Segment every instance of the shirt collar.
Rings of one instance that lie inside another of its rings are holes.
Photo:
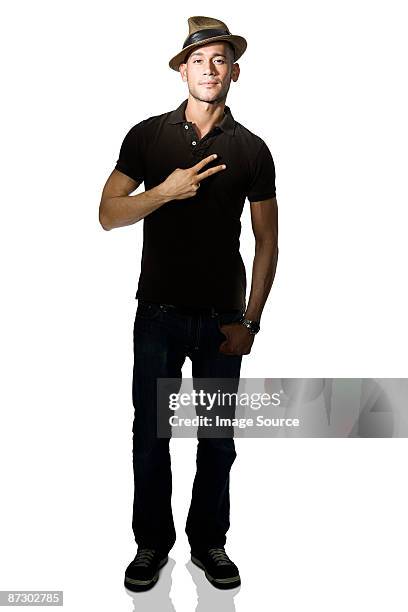
[[[224,108],[225,114],[223,118],[217,127],[218,127],[226,133],[230,135],[234,135],[235,126],[235,122],[230,109],[226,104]],[[175,124],[182,123],[186,121],[185,114],[185,110],[187,105],[188,99],[187,99],[182,102],[178,108],[173,111],[171,111],[168,118],[168,122],[171,124]]]

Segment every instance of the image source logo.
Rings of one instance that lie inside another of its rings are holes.
[[[239,382],[234,379],[187,379],[159,378],[157,382],[157,431],[158,437],[306,437],[408,437],[408,379],[332,378],[285,379],[281,378],[241,378]]]

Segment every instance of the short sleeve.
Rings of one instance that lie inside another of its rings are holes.
[[[143,144],[143,128],[144,120],[131,128],[126,135],[120,148],[119,157],[116,163],[115,169],[120,171],[139,183],[144,180],[144,167]]]
[[[264,140],[252,166],[252,179],[247,193],[247,197],[250,202],[268,199],[276,196],[275,179],[275,165],[270,151]]]

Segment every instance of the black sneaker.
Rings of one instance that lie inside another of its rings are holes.
[[[193,563],[205,571],[206,577],[212,585],[218,588],[225,589],[235,588],[241,584],[239,572],[237,567],[229,558],[225,552],[224,547],[212,547],[203,552],[200,552],[191,550],[191,559]]]
[[[134,559],[129,565],[126,570],[124,583],[126,588],[132,591],[142,591],[150,589],[156,584],[159,576],[160,570],[168,561],[168,556],[161,553],[154,549],[138,547],[137,553]]]

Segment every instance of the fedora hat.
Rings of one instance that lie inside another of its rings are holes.
[[[170,60],[169,65],[172,69],[178,71],[180,64],[185,62],[187,55],[195,48],[211,42],[227,41],[233,46],[235,53],[234,61],[238,60],[246,50],[247,42],[243,37],[230,34],[228,28],[224,22],[210,17],[200,16],[193,16],[188,19],[189,33],[184,42],[182,50],[178,53]]]

